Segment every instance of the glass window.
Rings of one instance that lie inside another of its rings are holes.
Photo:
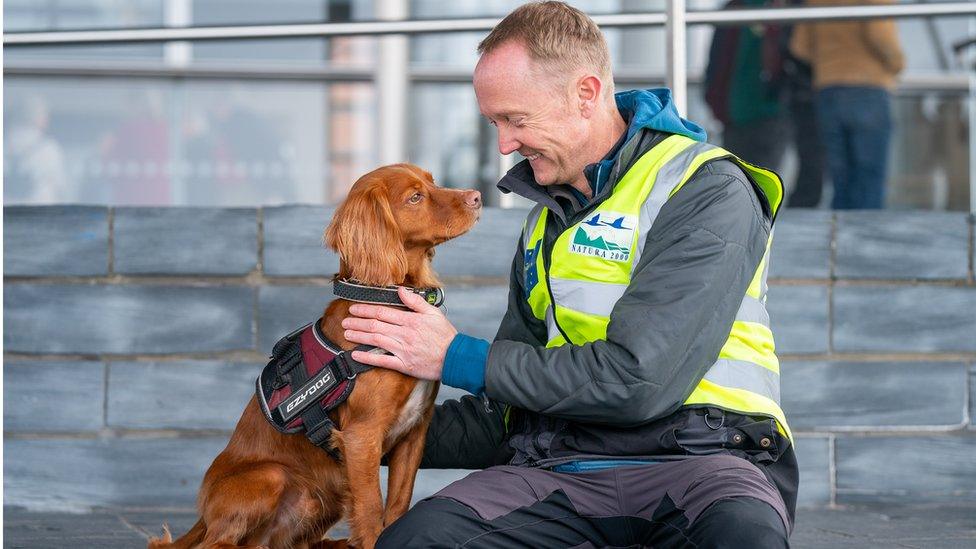
[[[314,83],[141,80],[101,79],[97,80],[8,78],[4,98],[4,203],[89,203],[159,205],[254,205],[292,202],[329,203],[337,201],[356,177],[375,166],[376,152],[372,149],[375,100],[371,84],[339,83],[328,85]]]
[[[11,203],[89,202],[119,204],[259,205],[286,202],[335,203],[359,175],[373,169],[381,156],[377,138],[391,122],[378,119],[378,92],[372,83],[377,71],[378,42],[376,37],[341,37],[97,46],[5,48],[4,147],[5,200]],[[949,85],[936,90],[919,79],[963,81],[973,62],[951,52],[952,44],[974,33],[970,17],[897,20],[907,65],[893,103],[894,127],[888,194],[890,207],[966,209],[970,104],[965,86]],[[431,171],[443,185],[462,187],[479,186],[488,204],[504,204],[493,188],[505,165],[520,159],[499,159],[495,131],[480,118],[470,81],[483,32],[410,35],[407,109],[403,114],[408,130],[405,157]],[[141,27],[159,27],[167,24],[222,25],[374,20],[375,0],[285,0],[271,3],[246,0],[10,0],[4,3],[5,31]],[[619,90],[662,86],[666,76],[664,28],[605,29]],[[702,84],[713,27],[701,25],[688,27],[688,117],[705,127],[714,143],[722,142],[722,127],[704,103]],[[521,0],[402,0],[410,18],[501,17],[520,4]],[[588,13],[664,12],[667,0],[587,0],[573,3]],[[789,188],[797,171],[797,151],[791,146],[779,167]],[[33,63],[61,67],[59,76],[28,76],[15,70]],[[121,74],[81,79],[72,68],[110,68],[116,62]],[[131,78],[124,72],[127,67],[163,69],[161,76]],[[724,0],[688,0],[689,10],[718,9]],[[328,80],[331,69],[342,77]]]

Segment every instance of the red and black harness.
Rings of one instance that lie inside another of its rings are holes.
[[[351,352],[343,351],[321,332],[320,320],[301,327],[282,338],[275,344],[269,361],[256,380],[256,394],[264,414],[271,425],[281,432],[291,434],[304,432],[312,443],[325,450],[336,459],[340,457],[337,450],[330,445],[330,435],[335,426],[327,414],[346,400],[354,388],[356,375],[373,368],[352,359]],[[348,281],[335,280],[333,287],[334,294],[340,298],[361,302],[405,307],[398,297],[395,287],[372,287]],[[411,289],[432,305],[439,306],[443,303],[443,290],[437,289]],[[355,350],[376,352],[374,347],[359,346]]]

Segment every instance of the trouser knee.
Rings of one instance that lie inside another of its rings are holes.
[[[758,499],[747,497],[737,497],[717,501],[702,513],[690,528],[690,538],[702,549],[737,549],[741,548],[762,549],[781,549],[789,547],[787,529],[781,517],[772,506]]]
[[[454,547],[459,543],[474,536],[478,519],[469,508],[451,499],[435,497],[418,503],[409,511],[383,531],[376,544],[376,548],[439,548]]]

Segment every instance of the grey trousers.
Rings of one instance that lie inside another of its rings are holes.
[[[595,547],[788,547],[788,532],[793,528],[780,494],[759,469],[743,459],[727,455],[689,457],[673,461],[576,473],[558,473],[543,469],[507,466],[494,467],[473,473],[419,503],[383,533],[377,547],[496,547],[500,548]]]

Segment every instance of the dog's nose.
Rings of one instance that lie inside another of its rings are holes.
[[[465,192],[464,199],[465,203],[468,207],[476,209],[482,207],[481,198],[481,193],[478,191],[472,191],[474,190]]]

